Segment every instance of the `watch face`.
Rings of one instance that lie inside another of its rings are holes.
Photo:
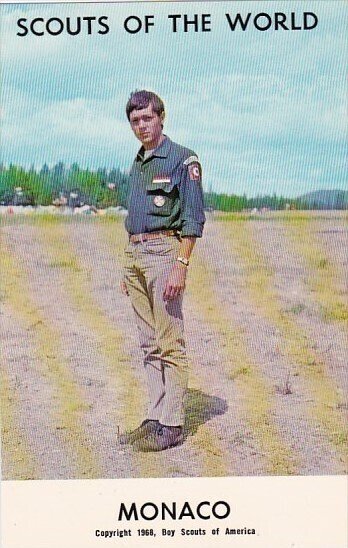
[[[165,197],[160,195],[156,196],[155,195],[153,202],[154,200],[154,204],[158,207],[162,207],[165,203]]]

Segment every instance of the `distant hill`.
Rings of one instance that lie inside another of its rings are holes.
[[[323,189],[323,190],[314,191],[303,195],[298,197],[297,200],[303,205],[308,207],[312,209],[348,209],[348,191],[340,190],[328,190]]]

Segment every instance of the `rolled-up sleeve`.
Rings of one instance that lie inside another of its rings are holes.
[[[182,226],[181,237],[202,237],[205,220],[204,207],[204,202],[201,172],[201,166],[196,156],[193,152],[183,163],[181,169],[181,179],[179,187]]]

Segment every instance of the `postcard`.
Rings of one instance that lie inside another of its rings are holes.
[[[164,2],[71,2],[5,3],[1,4],[2,148],[0,169],[1,279],[1,548],[51,548],[225,546],[261,548],[345,548],[347,544],[347,266],[348,222],[346,84],[348,7],[344,1],[268,1]]]

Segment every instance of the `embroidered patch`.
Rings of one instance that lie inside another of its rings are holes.
[[[188,167],[188,169],[190,180],[195,181],[200,181],[201,177],[200,168],[200,164],[196,162],[197,163],[191,163]]]
[[[169,177],[161,176],[157,176],[159,177],[155,177],[152,181],[153,184],[168,184],[172,181],[171,180]]]
[[[192,155],[194,156],[191,156],[184,161],[184,165],[188,165],[194,162],[199,162],[199,160],[197,156],[196,155]]]
[[[164,196],[160,195],[156,195],[158,196],[155,196],[153,201],[157,208],[158,207],[162,207],[165,203],[166,200]]]

